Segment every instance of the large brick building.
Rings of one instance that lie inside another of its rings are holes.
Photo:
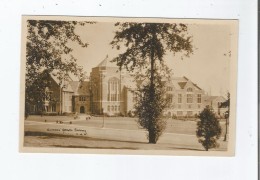
[[[92,71],[90,75],[90,92],[92,96],[91,104],[92,113],[96,114],[100,114],[104,113],[110,115],[126,115],[128,111],[130,111],[133,107],[132,97],[133,95],[130,90],[134,87],[134,83],[132,79],[129,74],[124,71],[119,71],[118,67],[114,64],[110,62],[107,56],[97,67],[92,68]]]
[[[170,101],[171,104],[169,106],[166,110],[167,115],[170,116],[176,115],[177,116],[194,116],[195,114],[199,114],[202,109],[203,109],[205,105],[203,103],[206,95],[205,94],[204,90],[203,90],[198,86],[192,82],[192,81],[185,77],[173,77],[169,83],[166,89],[167,91],[167,95],[166,95]]]
[[[89,80],[81,82],[73,81],[69,78],[61,84],[54,76],[50,75],[50,78],[52,82],[51,88],[47,88],[46,93],[50,94],[52,100],[45,101],[44,106],[44,111],[47,113],[72,113],[105,114],[111,116],[115,116],[120,115],[127,116],[130,112],[134,111],[135,96],[136,84],[127,71],[119,71],[118,67],[114,64],[106,57],[105,59],[92,69]],[[218,104],[226,100],[221,96],[208,96],[203,89],[186,77],[172,77],[170,81],[167,84],[166,91],[167,89],[166,95],[170,102],[164,113],[167,116],[183,116],[187,117],[191,116],[198,115],[206,105],[212,106],[215,112],[222,116],[225,110],[219,109]],[[35,105],[33,110],[36,111]]]

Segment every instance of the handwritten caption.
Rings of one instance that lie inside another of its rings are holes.
[[[47,128],[48,133],[49,132],[54,132],[52,133],[56,132],[60,134],[60,133],[64,134],[68,134],[83,135],[87,135],[87,131],[85,129],[75,128]]]

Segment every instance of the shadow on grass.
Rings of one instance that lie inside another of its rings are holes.
[[[95,141],[100,141],[117,142],[133,143],[136,144],[149,144],[148,142],[146,143],[147,142],[131,141],[114,140],[98,138],[94,138],[81,135],[83,136],[64,135],[62,134],[55,134],[43,132],[37,132],[25,131],[24,136],[37,136],[43,138],[41,139],[55,138],[59,137],[60,138],[66,138],[81,139]]]
[[[95,147],[83,146],[79,146],[67,145],[69,146],[64,145],[60,146],[62,145],[53,145],[54,147],[65,148],[76,148],[91,149],[119,149],[134,150],[138,150],[139,148],[122,147],[117,147],[119,148],[115,147]]]
[[[102,139],[89,137],[83,136],[76,136],[59,134],[55,134],[43,132],[36,132],[26,131],[24,134],[24,136],[34,136],[38,138],[44,139],[61,138],[67,139],[65,138],[79,139],[97,142],[102,142],[102,141],[118,143],[122,142],[123,143],[127,143],[131,144],[128,146],[139,145],[152,145],[150,146],[156,145],[154,144],[150,144],[147,142],[128,141],[116,140]],[[87,146],[75,145],[66,145],[62,144],[64,145],[52,145],[50,146],[61,148],[72,148],[99,149],[117,149],[136,150],[145,150],[145,149],[138,147],[125,147],[127,146],[119,147],[106,146],[100,147]],[[169,146],[158,150],[177,150],[196,151],[204,151],[203,149],[199,149],[186,147],[180,147],[172,145]],[[152,147],[150,148],[153,149]]]

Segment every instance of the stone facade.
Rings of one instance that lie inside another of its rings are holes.
[[[95,114],[105,114],[110,116],[125,115],[127,110],[127,106],[125,106],[126,99],[128,99],[128,94],[126,90],[127,88],[127,83],[130,79],[128,74],[119,70],[118,67],[113,64],[106,58],[96,67],[92,68],[92,71],[90,75],[90,93],[92,97],[91,100],[92,112]]]
[[[90,104],[91,104],[89,87],[90,88],[89,84],[91,84],[87,81],[79,82],[75,82],[74,80],[74,82],[75,88],[74,94],[72,98],[72,102],[73,112],[82,113],[90,114],[91,112],[91,108]]]
[[[204,107],[203,100],[205,97],[205,93],[202,89],[185,77],[173,77],[166,87],[167,92],[166,97],[170,100],[170,104],[168,108],[166,109],[165,113],[169,116],[184,116],[186,117],[198,115]]]
[[[128,116],[134,111],[136,84],[127,71],[119,71],[118,67],[114,64],[106,57],[97,67],[92,68],[89,80],[83,82],[73,81],[69,78],[61,84],[55,77],[50,75],[52,83],[51,87],[47,88],[46,91],[52,97],[50,101],[45,101],[45,112],[49,113],[54,112],[59,113],[82,113],[112,116]],[[205,91],[186,77],[172,77],[170,81],[166,83],[166,96],[170,103],[163,115],[170,117],[176,116],[177,117],[190,117],[198,115],[203,109],[207,105],[211,106],[216,113],[221,117],[226,112],[225,108],[219,108],[219,104],[226,100],[221,96],[209,96],[205,94]]]

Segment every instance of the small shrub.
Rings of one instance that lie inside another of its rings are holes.
[[[197,129],[196,134],[199,140],[197,141],[202,144],[206,151],[210,150],[209,149],[218,147],[219,145],[217,142],[221,134],[221,128],[220,124],[213,111],[209,106],[206,106],[204,110],[199,114],[199,119],[200,119],[197,123]]]

